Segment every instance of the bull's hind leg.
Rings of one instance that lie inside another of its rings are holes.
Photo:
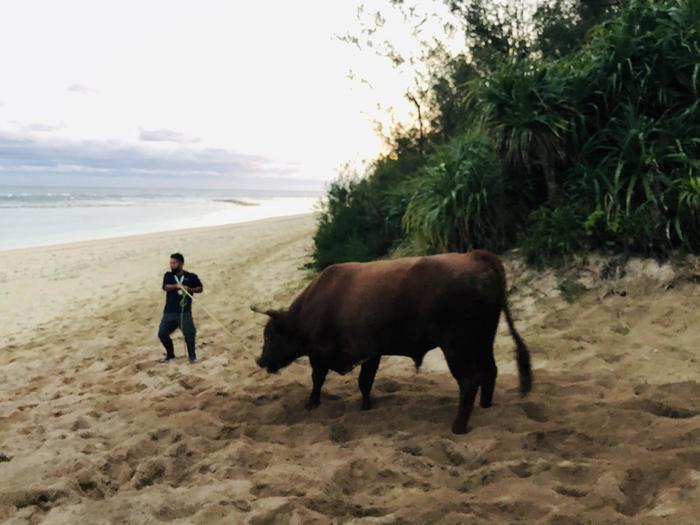
[[[312,366],[312,380],[313,384],[311,393],[308,401],[305,407],[310,410],[316,408],[320,405],[320,396],[322,387],[328,372],[328,368],[319,366]]]
[[[371,407],[371,399],[370,394],[376,373],[382,356],[378,356],[362,363],[358,381],[359,387],[362,394],[362,410],[369,410]]]
[[[497,374],[497,368],[493,353],[493,348],[491,347],[481,359],[480,368],[481,381],[480,400],[480,406],[483,408],[489,408],[492,404]]]
[[[443,348],[443,352],[445,356],[449,369],[459,385],[459,404],[457,414],[452,427],[452,431],[456,434],[463,434],[467,432],[467,426],[473,407],[480,380],[475,363],[466,355],[449,348]]]
[[[500,311],[496,310],[493,314],[486,317],[481,325],[481,331],[475,334],[480,334],[475,341],[474,349],[476,349],[481,388],[480,395],[480,403],[481,407],[486,408],[490,407],[492,403],[497,374],[497,367],[495,361],[493,350],[493,346],[499,319]]]

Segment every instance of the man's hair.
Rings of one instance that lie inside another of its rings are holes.
[[[177,252],[170,255],[170,258],[177,260],[182,264],[184,264],[184,257],[181,253]]]

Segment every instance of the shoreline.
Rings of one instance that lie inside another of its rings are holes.
[[[75,241],[63,242],[16,248],[0,249],[0,255],[8,255],[37,250],[73,248],[79,247],[101,242],[106,243],[118,241],[127,241],[133,239],[138,239],[151,237],[155,238],[161,236],[171,234],[198,233],[203,233],[208,231],[223,230],[235,227],[242,227],[249,224],[279,221],[301,217],[314,216],[315,212],[304,213],[269,217],[249,220],[245,221],[214,225],[172,229],[153,232],[128,234]]]

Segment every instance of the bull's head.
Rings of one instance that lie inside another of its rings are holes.
[[[270,316],[264,330],[264,341],[262,353],[256,361],[259,366],[266,369],[270,373],[274,373],[290,364],[305,353],[305,347],[303,338],[287,312],[283,310],[262,310],[255,306],[251,306],[252,311]]]

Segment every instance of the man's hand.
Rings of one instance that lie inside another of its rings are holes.
[[[173,284],[167,284],[163,286],[164,291],[186,290],[189,294],[202,293],[203,289],[203,286],[192,287],[186,286],[178,282],[179,283]]]

